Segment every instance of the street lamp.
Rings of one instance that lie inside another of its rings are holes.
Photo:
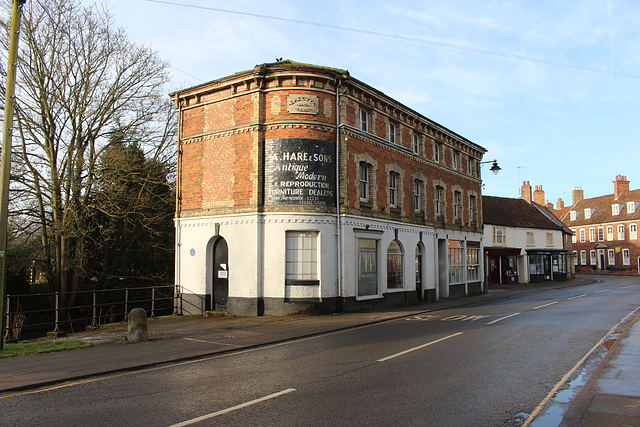
[[[491,161],[481,162],[480,161],[480,165],[485,164],[492,163],[492,165],[490,169],[490,171],[492,171],[494,175],[497,175],[498,173],[501,169],[502,168],[498,166],[497,161],[495,159]]]

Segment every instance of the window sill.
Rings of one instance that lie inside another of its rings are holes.
[[[319,280],[295,280],[287,279],[284,283],[288,286],[319,286]]]

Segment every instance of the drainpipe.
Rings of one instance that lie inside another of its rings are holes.
[[[174,280],[174,292],[175,297],[178,301],[174,308],[174,314],[183,315],[182,292],[180,278],[181,252],[181,226],[180,221],[181,201],[182,193],[181,189],[182,173],[182,152],[181,139],[183,114],[180,105],[179,94],[176,98],[176,107],[178,108],[179,122],[177,140],[177,157],[176,184],[176,200],[175,223],[176,230],[175,243],[175,257]]]
[[[336,252],[337,256],[337,307],[338,312],[343,312],[343,305],[342,300],[343,294],[342,290],[343,284],[342,278],[343,274],[342,257],[342,231],[340,213],[340,125],[340,91],[342,80],[340,76],[337,77],[336,92],[336,169],[336,208],[337,250]]]

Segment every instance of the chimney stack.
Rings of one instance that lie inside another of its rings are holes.
[[[545,207],[551,211],[555,210],[554,209],[553,203],[547,200]]]
[[[574,189],[572,193],[572,204],[574,205],[580,201],[584,199],[584,195],[583,191],[581,187],[574,187]]]
[[[619,196],[619,195],[625,192],[628,192],[630,187],[630,182],[628,181],[626,176],[618,175],[617,177],[616,175],[616,179],[614,182],[614,189],[615,198],[616,200]]]
[[[541,185],[539,186],[535,186],[535,189],[533,193],[533,201],[538,204],[544,206],[545,204],[545,194],[543,190]]]
[[[563,198],[558,198],[557,203],[557,209],[560,210],[558,209],[563,209],[564,207],[564,203],[562,199]]]
[[[521,189],[521,198],[525,199],[528,203],[532,203],[532,190],[529,181],[523,181],[523,183]]]

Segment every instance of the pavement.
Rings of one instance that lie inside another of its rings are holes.
[[[371,311],[318,316],[284,317],[231,317],[169,316],[148,320],[149,342],[126,343],[127,323],[121,323],[102,326],[90,331],[72,334],[60,339],[77,339],[95,344],[92,348],[0,359],[0,400],[9,395],[66,382],[152,367],[161,364],[180,362],[278,343],[387,321],[453,307],[458,307],[552,289],[588,284],[597,281],[597,275],[579,275],[576,279],[560,283],[490,286],[489,292],[480,295],[450,299],[433,303]],[[640,322],[640,309],[596,346],[600,356],[588,372],[588,378],[580,378],[580,388],[567,399],[562,390],[571,389],[570,384],[562,387],[524,423],[533,426],[640,426]],[[559,407],[563,410],[560,416],[554,415],[554,410]]]

